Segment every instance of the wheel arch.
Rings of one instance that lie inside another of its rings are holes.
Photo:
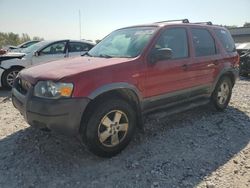
[[[12,65],[9,69],[17,68],[20,69],[24,69],[26,67],[19,65]]]
[[[136,111],[137,117],[137,127],[142,128],[143,122],[142,123],[141,104],[141,96],[139,92],[135,86],[125,83],[113,83],[115,84],[111,84],[105,85],[97,89],[91,93],[88,97],[91,100],[87,106],[85,111],[83,114],[81,125],[81,129],[86,127],[86,123],[87,125],[88,119],[93,111],[95,106],[102,102],[104,100],[111,98],[118,98],[124,100],[130,104],[134,109]]]
[[[6,72],[12,69],[16,69],[14,68],[19,69],[21,70],[25,68],[26,67],[24,67],[20,65],[13,65],[11,66],[10,67],[6,69],[2,69],[4,70],[2,74],[1,75],[0,79],[1,83],[1,86],[5,85],[3,83],[4,74],[5,76]]]
[[[217,77],[216,80],[213,85],[213,92],[215,88],[220,79],[225,76],[229,77],[232,82],[232,86],[234,86],[235,83],[237,78],[238,78],[239,72],[239,71],[233,68],[227,68],[223,69]]]

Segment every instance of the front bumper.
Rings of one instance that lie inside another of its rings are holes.
[[[24,117],[28,124],[40,128],[48,128],[67,135],[75,135],[79,133],[81,121],[82,116],[86,107],[90,100],[91,99],[85,98],[81,98],[59,99],[55,100],[51,99],[46,99],[38,98],[33,96],[33,88],[30,88],[26,94],[23,94],[14,87],[12,90],[12,100],[13,104],[20,112]]]

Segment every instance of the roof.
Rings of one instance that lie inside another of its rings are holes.
[[[205,22],[199,22],[193,23],[188,21],[190,20],[187,19],[181,19],[177,20],[169,20],[156,22],[148,24],[139,25],[131,26],[123,28],[120,29],[122,29],[138,27],[163,27],[169,25],[175,25],[179,26],[177,25],[183,26],[181,25],[190,26],[197,26],[210,27],[217,28],[221,28],[224,26],[217,25],[213,25],[211,21]]]

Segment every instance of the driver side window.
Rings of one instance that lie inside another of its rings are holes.
[[[54,43],[50,45],[43,49],[40,53],[42,55],[46,55],[59,54],[63,54],[65,49],[66,43],[67,42],[56,42],[58,43]]]
[[[189,56],[188,47],[187,34],[186,29],[182,28],[169,28],[171,29],[166,29],[161,35],[156,44],[154,48],[157,49],[166,48],[170,48],[172,51],[172,59],[175,59],[186,58]]]

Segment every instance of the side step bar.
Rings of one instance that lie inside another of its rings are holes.
[[[178,113],[186,111],[190,109],[198,107],[204,105],[208,104],[210,101],[210,99],[205,98],[207,99],[202,98],[202,99],[195,101],[182,103],[175,105],[173,105],[166,107],[163,106],[158,108],[158,109],[151,110],[144,113],[144,115],[148,114],[161,113],[163,117],[164,116],[167,116]]]

